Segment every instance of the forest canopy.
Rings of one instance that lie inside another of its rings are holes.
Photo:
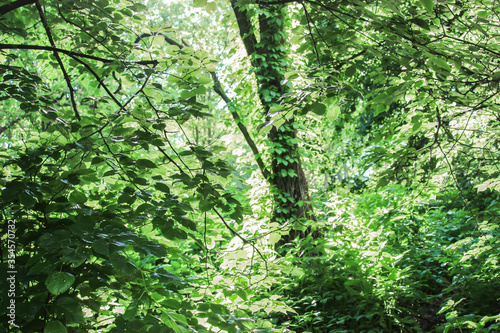
[[[500,3],[494,0],[157,0],[0,0],[0,247],[2,331],[59,333],[74,332],[493,332],[500,331],[500,164]]]

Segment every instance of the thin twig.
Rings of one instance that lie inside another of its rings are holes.
[[[266,271],[266,275],[269,273],[267,261],[259,249],[255,246],[254,242],[250,241],[246,239],[242,236],[230,226],[228,224],[223,217],[214,206],[213,210],[218,216],[227,228],[237,237],[244,243],[242,244],[249,244],[255,252],[257,252],[261,258],[264,262]],[[263,280],[267,277],[265,277],[261,280]]]
[[[317,44],[315,38],[314,39],[314,34],[312,26],[311,27],[310,17],[305,4],[303,3],[302,2],[302,6],[304,10],[304,14],[306,19],[309,30],[309,32],[312,42],[315,52],[315,54],[318,64],[319,67],[321,67],[321,62],[319,57],[319,53],[317,48]]]
[[[55,43],[42,7],[39,1],[37,0],[35,3],[37,9],[48,38],[50,43],[53,48],[53,54],[57,61],[62,72],[70,93],[70,97],[75,115],[75,116],[80,122],[81,117],[78,111],[76,102],[74,94],[74,89],[72,86],[71,81],[63,63],[56,48]]]
[[[234,104],[231,100],[225,93],[222,88],[219,80],[215,72],[210,72],[214,83],[214,91],[223,99],[227,106],[234,120],[244,137],[247,143],[250,147],[256,160],[257,164],[265,179],[268,180],[270,179],[270,174],[264,164],[258,149],[256,145],[249,134],[247,129],[238,113]]]

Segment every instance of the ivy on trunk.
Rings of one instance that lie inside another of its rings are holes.
[[[258,95],[263,108],[263,116],[267,122],[271,120],[270,110],[280,104],[283,97],[291,92],[290,84],[286,83],[284,74],[287,63],[287,55],[284,45],[286,34],[284,30],[286,7],[282,5],[268,5],[259,9],[259,34],[260,38],[259,42],[254,34],[256,28],[253,24],[248,10],[239,6],[237,1],[233,0],[232,4],[237,20],[241,36],[255,72],[258,86]],[[296,228],[307,220],[315,220],[308,189],[308,184],[301,163],[297,137],[298,124],[293,116],[279,126],[273,126],[268,133],[271,171],[268,180],[271,186],[275,205],[273,213],[273,220],[282,224],[289,223],[295,223],[288,235],[284,235],[277,246],[287,243],[299,236],[304,237],[307,233],[305,228]]]

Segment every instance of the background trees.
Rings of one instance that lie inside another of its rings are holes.
[[[2,271],[16,271],[16,328],[2,315],[2,328],[26,332],[108,331],[183,332],[224,331],[366,332],[491,331],[498,328],[498,119],[498,7],[495,2],[371,1],[249,1],[176,3],[172,2],[82,1],[4,1],[0,6],[0,57],[2,120],[0,133],[2,162],[0,207],[2,218]],[[318,231],[316,237],[304,237],[308,227]],[[2,279],[2,290],[9,290],[9,280]],[[7,309],[9,297],[2,297],[2,309]],[[303,255],[313,249],[316,256]]]

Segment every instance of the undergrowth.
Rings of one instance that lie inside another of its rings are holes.
[[[414,204],[403,187],[392,187],[378,193],[368,192],[357,197],[333,196],[325,205],[330,213],[322,218],[327,221],[322,228],[323,240],[297,239],[295,250],[288,253],[284,261],[301,269],[300,278],[295,275],[281,276],[281,284],[275,287],[288,301],[288,305],[296,310],[296,314],[274,317],[274,321],[287,331],[296,332],[489,332],[500,331],[500,268],[498,262],[500,250],[499,205],[497,199],[491,200],[486,214],[472,214],[468,210],[452,207],[445,200],[431,200]],[[322,247],[324,255],[307,257],[300,254],[308,247]]]

